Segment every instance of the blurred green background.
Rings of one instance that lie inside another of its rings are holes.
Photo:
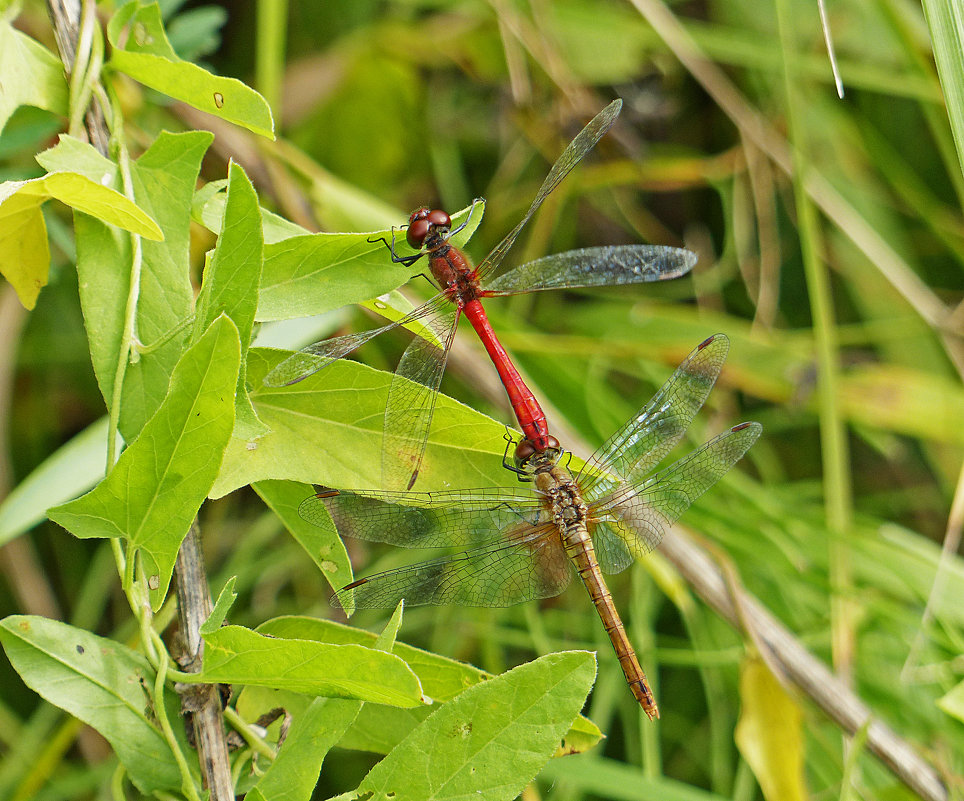
[[[690,247],[701,255],[692,277],[667,284],[577,293],[549,292],[488,302],[493,324],[558,428],[594,448],[631,415],[694,345],[719,330],[732,339],[728,367],[690,434],[690,446],[745,418],[763,422],[764,434],[741,465],[683,518],[743,583],[820,657],[834,663],[878,716],[918,746],[961,792],[964,726],[942,699],[964,675],[964,571],[954,539],[943,563],[940,543],[959,534],[961,519],[948,519],[964,451],[961,296],[964,288],[964,186],[921,7],[906,0],[840,1],[827,10],[846,96],[837,97],[816,4],[786,0],[663,4],[659,1],[357,0],[338,3],[166,3],[171,40],[181,54],[255,86],[274,106],[279,141],[266,142],[123,81],[131,141],[146,147],[158,131],[210,127],[218,136],[201,172],[206,181],[223,178],[228,156],[242,162],[267,207],[314,230],[368,230],[402,222],[417,204],[460,209],[478,195],[487,198],[485,219],[467,249],[478,260],[519,220],[556,155],[587,119],[617,95],[625,105],[615,128],[546,203],[505,262],[509,265],[578,246],[643,242]],[[748,688],[738,680],[749,653],[742,637],[694,598],[658,553],[610,584],[657,693],[663,717],[657,728],[640,719],[592,607],[578,586],[556,599],[505,610],[417,609],[407,611],[401,639],[497,672],[550,650],[599,648],[600,677],[586,712],[609,736],[594,752],[594,771],[557,761],[530,789],[532,798],[636,798],[633,778],[668,779],[662,798],[763,798],[732,736]],[[4,299],[2,373],[0,492],[7,492],[53,451],[104,413],[89,362],[77,296],[69,216],[48,209],[54,254],[52,281],[29,316]],[[202,507],[204,544],[214,589],[236,574],[240,593],[231,621],[251,625],[281,614],[332,615],[323,578],[249,490]],[[106,544],[79,542],[47,523],[3,550],[0,611],[48,614],[123,640],[131,625]],[[29,694],[3,659],[0,678],[0,796],[49,799],[98,797],[113,769],[102,742]],[[913,798],[860,746],[850,765],[840,731],[800,695],[806,788],[811,798]],[[63,123],[33,109],[20,109],[0,138],[0,177],[6,180],[40,174],[32,155],[50,144]],[[505,400],[485,388],[491,366],[464,330],[465,355],[449,365],[442,391],[508,422]],[[327,760],[317,798],[352,787],[374,758],[343,752]],[[416,556],[350,544],[359,575]],[[27,3],[18,26],[53,47],[40,4]],[[388,370],[405,341],[378,343],[363,357]],[[346,310],[324,333],[372,326],[364,312]],[[197,229],[197,269],[211,241]],[[34,765],[11,757],[33,743]],[[371,612],[355,622],[375,628],[380,618]]]

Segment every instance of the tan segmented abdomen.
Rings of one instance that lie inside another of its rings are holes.
[[[627,635],[595,558],[593,546],[584,525],[579,525],[585,537],[575,536],[571,529],[566,540],[566,549],[587,589],[616,653],[619,662],[632,692],[650,719],[659,718],[659,711],[645,674]]]

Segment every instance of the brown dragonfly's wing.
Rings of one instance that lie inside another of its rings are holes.
[[[416,336],[404,352],[393,377],[384,416],[384,442],[382,456],[382,471],[383,483],[385,487],[410,489],[417,478],[427,441],[439,388],[450,348],[456,329],[458,315],[455,311],[433,317],[428,323],[436,341]]]
[[[491,273],[501,262],[508,251],[512,246],[522,229],[547,197],[584,156],[590,151],[614,123],[621,109],[622,101],[617,99],[597,114],[569,144],[554,164],[524,217],[488,255],[477,267],[477,274],[480,280]]]
[[[579,474],[578,481],[584,497],[587,501],[598,499],[622,484],[635,484],[646,476],[652,469],[680,440],[710,393],[724,363],[730,342],[724,334],[717,334],[704,341],[685,359],[649,402],[631,420],[596,451]]]
[[[410,548],[475,547],[499,539],[505,532],[521,525],[536,525],[544,521],[546,514],[528,486],[519,489],[499,488],[433,492],[351,491],[321,491],[305,500],[299,507],[300,517],[315,525],[330,528],[333,521],[340,535]]]
[[[331,604],[345,608],[393,608],[403,599],[407,605],[434,605],[453,604],[477,607],[504,607],[535,599],[556,596],[570,583],[573,571],[554,524],[547,523],[536,527],[521,525],[503,534],[503,540],[455,555],[373,575],[353,582],[332,595]]]
[[[693,502],[718,481],[745,453],[759,437],[763,428],[757,423],[751,422],[738,425],[719,435],[664,470],[634,484],[625,484],[618,487],[608,496],[590,505],[590,519],[598,519],[604,523],[601,565],[606,572],[617,572],[627,566],[626,553],[638,558],[657,547],[665,533]],[[594,530],[594,545],[598,536]],[[615,548],[614,538],[619,541]]]
[[[430,320],[451,304],[443,293],[439,293],[431,299],[394,322],[378,328],[316,342],[296,352],[276,365],[262,380],[265,385],[271,387],[282,387],[296,383],[319,371],[335,360],[342,358],[380,334],[385,332],[426,318]]]
[[[605,574],[616,574],[627,568],[635,558],[626,544],[627,536],[624,525],[621,520],[614,518],[611,522],[607,520],[600,520],[590,527],[597,562]]]

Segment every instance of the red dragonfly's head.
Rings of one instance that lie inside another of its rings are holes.
[[[431,210],[426,207],[420,207],[411,213],[405,239],[414,250],[421,250],[431,234],[443,237],[448,233],[451,227],[451,218],[445,211],[438,209]]]

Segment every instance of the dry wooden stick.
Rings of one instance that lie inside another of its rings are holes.
[[[177,660],[185,672],[200,672],[204,650],[199,628],[211,613],[213,607],[200,549],[200,531],[196,517],[179,551],[175,568],[181,641],[189,657],[188,661]],[[220,693],[217,684],[190,685],[190,704],[197,748],[206,782],[212,801],[234,801],[234,792],[223,719]]]

